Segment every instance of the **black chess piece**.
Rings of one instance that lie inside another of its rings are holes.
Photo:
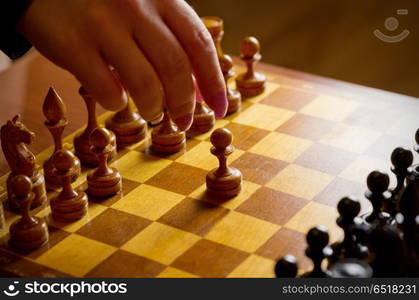
[[[416,146],[415,144],[414,149],[418,154],[419,152],[419,129],[417,129],[415,136]]]
[[[281,278],[294,278],[297,276],[298,270],[298,264],[296,258],[292,255],[285,255],[279,260],[278,261],[275,266],[275,271],[276,277]]]
[[[370,264],[373,269],[373,277],[403,277],[407,275],[407,264],[410,263],[407,259],[407,249],[403,241],[397,227],[387,224],[380,226],[375,226],[370,237],[371,250],[373,259]]]
[[[344,237],[343,241],[334,243],[330,246],[333,250],[333,255],[330,256],[328,260],[330,265],[343,258],[349,258],[350,250],[352,240],[353,236],[348,233],[348,229],[356,222],[360,222],[360,218],[357,218],[361,208],[360,202],[354,196],[350,196],[344,198],[340,200],[337,207],[339,214],[339,216],[336,221],[337,225],[344,231]]]
[[[306,239],[308,246],[305,252],[306,256],[310,258],[313,262],[313,268],[311,271],[304,274],[303,277],[318,278],[323,278],[327,277],[326,273],[322,269],[321,265],[323,260],[331,255],[332,255],[332,249],[328,246],[329,240],[329,235],[326,226],[319,225],[309,230],[307,234]]]
[[[391,218],[389,214],[382,211],[384,204],[390,200],[391,194],[388,190],[390,180],[387,174],[377,170],[375,170],[368,175],[367,180],[367,185],[369,190],[365,192],[365,197],[371,202],[373,209],[370,215],[365,218],[366,222],[371,223],[386,223],[391,222]]]
[[[328,277],[333,278],[372,278],[373,271],[370,265],[366,263],[361,260],[353,258],[346,258],[341,260],[340,260],[333,264],[329,269],[327,273]]]
[[[405,180],[408,174],[408,168],[412,165],[413,161],[413,153],[409,150],[405,148],[399,147],[392,152],[391,157],[391,161],[394,166],[390,169],[396,176],[397,180],[397,184],[395,188],[391,191],[392,195],[390,200],[386,206],[386,211],[393,217],[398,213],[399,209],[398,205],[399,205],[400,196],[405,184]]]

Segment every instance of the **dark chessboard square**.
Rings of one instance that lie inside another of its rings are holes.
[[[380,159],[386,161],[390,162],[391,154],[394,149],[398,147],[404,147],[411,150],[411,146],[414,142],[412,133],[412,141],[407,140],[401,137],[398,137],[384,134],[376,141],[366,150],[366,154]]]
[[[166,267],[159,263],[149,259],[136,255],[130,253],[122,250],[118,250],[114,253],[104,261],[98,265],[87,274],[86,277],[112,277],[125,278],[129,277],[144,278],[144,277],[149,278],[155,277],[157,275]]]
[[[39,264],[27,259],[0,248],[0,277],[21,277],[21,274],[25,274],[25,277],[38,277],[61,278],[67,278],[71,277],[70,275]]]
[[[334,122],[314,117],[299,113],[296,114],[296,115],[279,127],[276,131],[298,137],[309,139],[315,141],[317,141],[337,125]]]
[[[140,183],[124,178],[122,178],[122,191],[119,193],[110,197],[95,197],[88,195],[88,198],[89,202],[92,202],[100,204],[109,207],[111,206],[122,198],[140,185]],[[87,182],[86,182],[77,188],[80,190],[86,191],[87,189]]]
[[[311,93],[302,90],[284,87],[280,87],[273,92],[263,100],[262,99],[261,103],[265,104],[279,107],[295,111],[299,110],[313,100],[318,95]]]
[[[361,201],[362,209],[363,211],[367,210],[371,207],[364,198],[364,193],[366,190],[366,186],[362,184],[348,180],[343,178],[337,177],[319,194],[314,198],[314,201],[327,205],[334,207],[336,207],[338,203],[343,197],[347,196],[352,195],[356,197]]]
[[[261,140],[267,135],[269,134],[269,131],[256,128],[232,122],[224,127],[228,129],[232,132],[234,138],[233,145],[237,148],[246,151],[248,150],[257,143]]]
[[[295,162],[297,164],[302,166],[320,171],[325,173],[332,174],[338,174],[342,172],[349,164],[355,160],[356,156],[354,153],[336,148],[331,146],[315,143],[300,156]]]
[[[77,231],[78,234],[113,246],[120,247],[126,242],[150,224],[151,221],[117,210],[110,208],[108,209],[85,225]]]
[[[202,277],[225,277],[249,256],[249,254],[239,250],[213,242],[208,240],[202,239],[189,249],[182,255],[175,260],[172,266],[177,268]]]
[[[294,255],[297,259],[300,269],[307,269],[311,267],[311,263],[309,259],[304,255],[305,248],[307,247],[305,235],[297,231],[285,228],[281,228],[278,232],[273,235],[269,240],[256,251],[256,254],[273,260],[277,260],[283,256],[289,254]]]
[[[240,170],[243,176],[244,180],[256,183],[261,185],[265,184],[278,174],[278,173],[289,164],[280,160],[267,157],[256,154],[250,152],[246,152],[237,159],[232,163],[230,165]]]
[[[266,187],[261,187],[247,200],[236,209],[239,212],[256,217],[257,218],[265,220],[272,223],[283,225],[308,203],[308,201],[300,198],[277,191],[271,189]]]
[[[205,178],[207,174],[207,171],[198,168],[175,162],[174,162],[154,176],[145,183],[153,186],[167,190],[184,195],[188,195],[195,190],[200,186],[205,183]]]
[[[164,215],[158,220],[161,223],[181,229],[185,231],[194,233],[203,236],[210,231],[213,226],[230,211],[225,208],[207,202],[186,198]]]
[[[354,110],[344,121],[348,125],[361,127],[378,131],[385,131],[391,127],[394,123],[400,120],[400,115],[396,110],[384,105],[377,105],[371,106],[363,105]]]

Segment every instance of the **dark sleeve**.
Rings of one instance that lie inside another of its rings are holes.
[[[31,44],[21,35],[16,31],[16,25],[28,6],[32,0],[0,0],[0,50],[2,51],[12,59],[18,58],[28,51],[31,47]]]

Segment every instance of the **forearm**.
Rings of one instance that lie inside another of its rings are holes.
[[[0,50],[6,54],[12,59],[18,58],[28,51],[31,47],[31,45],[22,35],[17,32],[16,27],[19,20],[25,11],[31,1],[32,0],[2,0],[0,3]]]

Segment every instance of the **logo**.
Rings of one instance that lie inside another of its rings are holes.
[[[409,30],[405,29],[401,32],[399,34],[393,35],[388,35],[382,32],[378,29],[377,29],[373,31],[373,33],[377,38],[384,42],[389,43],[397,43],[402,41],[410,34]],[[399,22],[397,18],[394,17],[390,17],[385,20],[384,25],[386,29],[390,32],[394,32],[399,26]],[[406,9],[398,9],[397,11],[397,15],[406,15],[408,14],[408,10]]]
[[[20,291],[16,289],[16,285],[20,282],[17,281],[14,281],[14,283],[9,285],[8,288],[9,289],[4,290],[3,293],[8,296],[13,297],[19,294],[20,292]]]

